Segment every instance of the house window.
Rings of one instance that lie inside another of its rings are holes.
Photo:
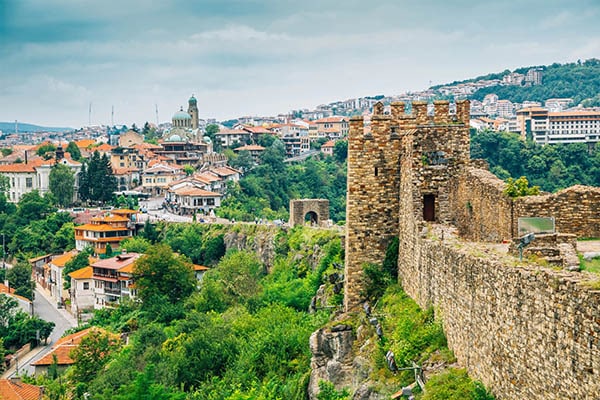
[[[215,203],[215,202],[214,198],[210,198],[206,199],[206,204],[210,206],[214,205]]]
[[[83,285],[83,290],[89,290],[89,282],[84,282]]]

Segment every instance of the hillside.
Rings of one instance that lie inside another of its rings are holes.
[[[468,98],[481,101],[487,94],[494,93],[498,95],[500,99],[506,99],[518,103],[528,100],[542,102],[551,98],[574,98],[574,104],[582,103],[586,106],[593,106],[600,105],[600,59],[590,59],[583,62],[579,62],[561,64],[557,63],[545,66],[534,66],[519,68],[511,72],[524,74],[531,68],[537,68],[542,70],[543,74],[542,84],[531,86],[492,86],[479,89]],[[445,86],[450,86],[482,80],[499,79],[512,71],[506,70],[498,73],[493,73],[462,81],[456,81],[448,84],[435,86],[431,88],[435,90]]]
[[[62,127],[45,127],[27,123],[18,122],[18,132],[21,133],[44,132],[62,132],[74,130],[72,128]],[[15,122],[0,122],[0,131],[6,134],[10,134],[15,133]]]

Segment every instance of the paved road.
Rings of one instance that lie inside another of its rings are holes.
[[[56,304],[51,303],[50,298],[42,290],[36,287],[34,303],[34,314],[44,320],[54,322],[55,326],[53,331],[48,339],[46,346],[38,347],[28,354],[19,363],[19,374],[25,374],[32,375],[35,369],[29,364],[41,358],[50,351],[52,346],[63,334],[67,330],[78,325],[75,318],[70,315],[65,309],[56,309]]]

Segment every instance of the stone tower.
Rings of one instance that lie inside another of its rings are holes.
[[[452,177],[456,177],[469,160],[469,101],[461,101],[456,104],[456,115],[449,114],[449,101],[435,101],[433,117],[427,114],[427,102],[412,102],[412,114],[405,113],[405,104],[400,102],[391,104],[391,115],[384,115],[382,103],[375,104],[370,129],[365,133],[362,117],[355,117],[350,120],[348,155],[345,273],[345,294],[344,303],[346,311],[351,310],[362,302],[362,268],[365,263],[382,264],[388,244],[393,236],[399,236],[401,251],[411,251],[403,248],[411,245],[403,241],[408,229],[412,234],[426,221],[437,223],[451,223],[451,193]]]
[[[194,129],[198,129],[199,125],[199,116],[198,112],[197,101],[193,94],[188,101],[188,113],[191,117],[191,129],[196,130]]]

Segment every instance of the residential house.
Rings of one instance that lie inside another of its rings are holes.
[[[208,214],[212,211],[220,206],[221,194],[214,192],[210,192],[190,185],[176,189],[170,189],[165,196],[165,203],[172,211],[181,215],[192,215],[198,213]]]
[[[153,152],[157,155],[164,156],[172,162],[178,165],[195,165],[199,163],[203,155],[209,152],[208,143],[195,143],[185,140],[178,135],[173,135],[160,144],[163,149],[155,149]]]
[[[60,338],[52,347],[51,351],[47,353],[40,359],[30,364],[35,368],[34,373],[35,375],[48,374],[48,368],[53,364],[55,358],[58,372],[62,373],[69,367],[75,363],[71,356],[73,350],[75,350],[80,344],[82,339],[94,332],[109,333],[105,330],[94,326],[72,334]],[[109,334],[115,342],[120,338],[114,334]]]
[[[133,281],[133,264],[141,255],[137,253],[124,253],[111,258],[100,260],[91,265],[93,271],[92,278],[94,285],[94,308],[99,309],[112,306],[119,303],[126,298],[134,298],[136,294],[131,292]]]
[[[52,259],[53,255],[51,254],[48,254],[29,259],[28,261],[32,268],[32,280],[46,290],[50,291],[50,268],[49,264]]]
[[[73,250],[54,257],[49,263],[50,271],[49,289],[52,299],[58,304],[64,304],[64,300],[68,298],[64,289],[63,269],[66,263],[71,260],[76,256],[79,250]]]
[[[335,141],[331,140],[329,140],[321,146],[321,152],[326,155],[333,156],[333,150],[335,146]]]
[[[128,130],[128,131],[120,134],[118,139],[118,143],[119,147],[131,147],[138,144],[142,144],[144,141],[144,136],[132,130]]]
[[[22,382],[20,378],[16,377],[17,378],[4,379],[0,379],[0,399],[5,400],[43,400],[44,387],[33,385]]]
[[[94,309],[95,300],[94,293],[93,281],[92,277],[93,273],[93,269],[90,265],[74,271],[69,274],[71,281],[70,297],[71,301],[71,312],[78,317],[84,312]],[[96,262],[95,259],[92,263]]]
[[[183,178],[185,173],[181,167],[174,166],[166,164],[156,164],[143,171],[141,176],[142,182],[142,190],[147,193],[156,196],[163,194],[170,184],[173,182]]]
[[[286,149],[286,155],[289,157],[294,157],[310,150],[309,127],[304,124],[281,124],[278,129],[281,139],[285,145]]]
[[[348,135],[349,127],[348,118],[340,116],[332,116],[314,121],[317,125],[317,137],[319,138],[340,139]]]
[[[135,229],[135,222],[137,211],[124,209],[117,209],[108,214],[91,218],[91,222],[86,224],[75,227],[75,233],[76,249],[80,251],[89,246],[93,248],[94,254],[105,254],[107,246],[110,246],[112,250],[117,250],[121,241],[129,237],[132,237]]]
[[[265,148],[261,146],[257,145],[245,145],[247,146],[242,146],[235,149],[233,151],[239,153],[243,151],[248,151],[253,159],[254,163],[259,164],[260,162],[260,155],[264,152]]]
[[[206,271],[207,271],[211,268],[201,265],[193,264],[194,273],[195,277],[198,282],[201,282]]]
[[[215,134],[215,140],[219,142],[223,148],[227,148],[233,145],[238,144],[245,145],[251,141],[251,133],[245,130],[241,129],[226,129],[220,131]]]
[[[117,168],[113,167],[112,169],[114,177],[117,181],[117,191],[126,191],[134,188],[138,186],[140,182],[140,170],[137,168]]]
[[[81,163],[71,159],[69,153],[61,153],[61,158],[45,160],[39,157],[35,157],[31,159],[25,158],[24,162],[11,164],[0,165],[0,174],[8,178],[9,187],[7,193],[7,201],[15,203],[19,202],[22,196],[37,189],[42,195],[49,191],[49,177],[51,169],[56,163],[60,163],[69,167],[73,172],[75,176],[74,189],[74,200],[76,195],[78,187],[78,175],[81,169]]]

